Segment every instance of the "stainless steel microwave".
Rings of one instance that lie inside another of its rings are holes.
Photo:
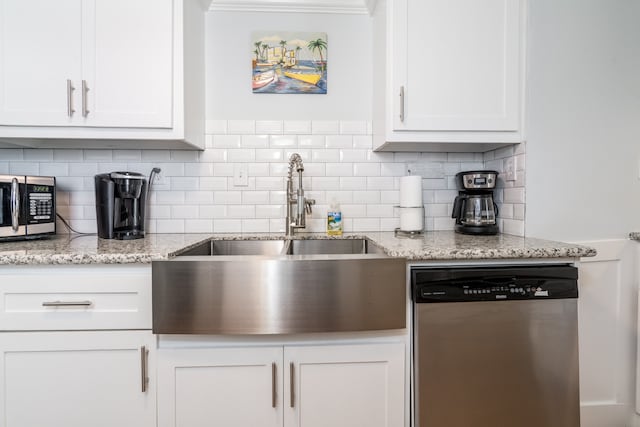
[[[56,229],[55,178],[56,177],[0,175],[0,240],[19,240],[45,237],[54,234]]]

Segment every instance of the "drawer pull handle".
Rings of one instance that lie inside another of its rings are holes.
[[[65,306],[74,307],[89,307],[93,305],[92,301],[51,301],[43,302],[42,305],[44,307],[67,307]]]
[[[277,387],[276,381],[277,377],[277,367],[276,363],[272,363],[272,408],[276,408],[277,404],[277,391],[276,387]]]
[[[148,389],[149,378],[148,373],[148,357],[149,351],[146,346],[142,346],[140,350],[141,350],[141,392],[146,393]]]
[[[295,367],[293,362],[291,362],[290,365],[290,407],[293,408],[295,407],[295,394],[294,390],[295,384],[294,377],[295,371]]]

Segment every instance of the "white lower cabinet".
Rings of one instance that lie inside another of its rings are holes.
[[[155,372],[156,339],[150,331],[75,331],[71,332],[0,332],[0,420],[0,427],[33,427],[37,426],[58,427],[102,427],[127,426],[152,427],[156,425],[156,413],[155,378],[151,373]]]
[[[377,344],[281,346],[258,347],[160,349],[158,356],[158,427],[189,427],[212,426],[237,427],[328,427],[398,427],[404,425],[405,403],[404,399],[405,357],[404,343],[381,343]]]

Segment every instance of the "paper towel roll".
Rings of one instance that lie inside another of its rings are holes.
[[[400,230],[405,231],[423,231],[423,213],[424,211],[422,207],[417,208],[400,208]]]
[[[418,207],[422,206],[422,176],[405,176],[400,178],[400,207]]]

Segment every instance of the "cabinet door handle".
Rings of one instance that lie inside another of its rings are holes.
[[[75,110],[73,107],[73,92],[75,89],[70,79],[67,79],[67,111],[68,117],[72,117],[75,112]]]
[[[399,116],[401,122],[404,122],[405,114],[405,93],[404,86],[401,86],[399,95],[400,99],[400,112]]]
[[[146,346],[142,346],[141,349],[141,393],[147,393],[149,379],[148,374],[148,355],[149,351]]]
[[[277,389],[276,391],[277,383],[277,368],[276,363],[272,363],[272,408],[276,408],[277,400]]]
[[[17,232],[19,228],[20,197],[20,195],[18,179],[14,177],[12,180],[11,184],[10,203],[11,219],[12,231]]]
[[[42,303],[43,308],[44,307],[62,307],[69,306],[76,307],[80,306],[89,307],[93,305],[92,301],[87,300],[85,301],[46,301]]]
[[[82,115],[83,117],[87,117],[90,111],[88,109],[88,94],[87,94],[89,90],[86,80],[82,80]]]
[[[294,386],[295,382],[294,379],[295,367],[293,362],[291,362],[290,365],[290,407],[294,409],[295,403],[295,399]]]

